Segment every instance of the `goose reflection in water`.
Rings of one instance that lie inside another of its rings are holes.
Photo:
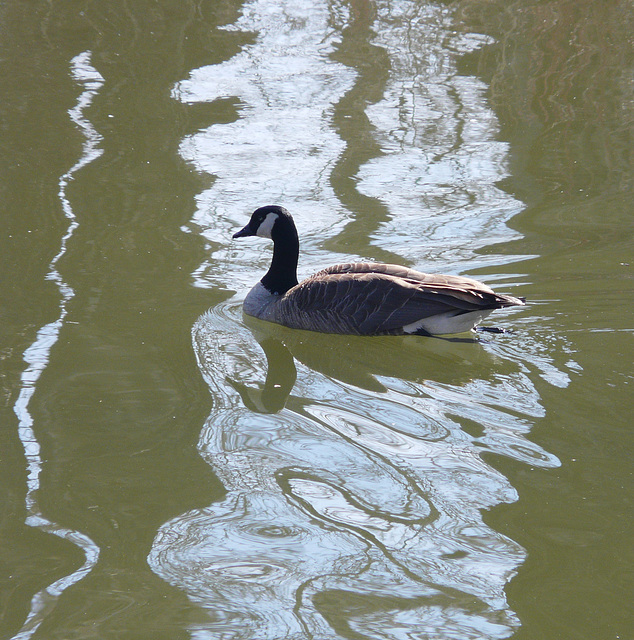
[[[268,331],[268,323],[258,322],[253,331],[244,324],[238,302],[215,307],[199,319],[193,330],[194,349],[213,398],[213,407],[200,435],[199,451],[223,483],[227,494],[208,507],[183,514],[160,527],[148,560],[156,573],[184,591],[210,615],[208,620],[191,626],[208,637],[290,639],[363,637],[403,638],[415,630],[419,637],[504,638],[519,624],[506,601],[504,588],[525,557],[520,545],[483,523],[481,510],[516,500],[516,492],[505,477],[482,460],[481,452],[497,450],[517,458],[519,450],[532,465],[552,463],[547,454],[523,437],[540,407],[533,387],[518,366],[490,354],[482,345],[399,338],[326,337],[284,329]],[[494,371],[505,371],[499,380]]]
[[[227,382],[239,393],[246,407],[255,412],[262,413],[276,413],[283,409],[297,378],[297,372],[292,355],[281,341],[271,337],[267,337],[258,342],[264,351],[267,363],[266,370],[266,377],[263,387],[250,387],[238,381],[227,378]]]
[[[283,408],[297,378],[296,359],[313,370],[348,384],[373,392],[385,392],[386,388],[379,380],[382,376],[422,383],[425,375],[439,382],[455,385],[463,384],[491,364],[491,358],[480,346],[478,340],[471,337],[429,337],[423,345],[419,337],[338,337],[311,332],[292,330],[245,315],[242,320],[251,330],[266,358],[266,376],[264,385],[249,386],[238,380],[227,379],[228,383],[239,393],[248,409],[261,413],[275,413]],[[460,350],[457,344],[470,345]],[[444,342],[450,342],[455,346],[447,347]],[[397,341],[399,348],[394,348]]]

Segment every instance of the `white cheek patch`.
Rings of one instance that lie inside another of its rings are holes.
[[[266,238],[271,239],[271,235],[272,229],[275,223],[279,216],[275,213],[267,213],[267,215],[259,226],[256,233],[257,236]]]

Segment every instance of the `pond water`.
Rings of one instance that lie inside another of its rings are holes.
[[[157,637],[161,638],[363,639],[632,638],[632,408],[634,316],[632,195],[634,99],[633,8],[627,2],[390,2],[253,1],[154,3],[7,3],[2,13],[5,86],[2,171],[6,226],[2,238],[2,484],[4,491],[0,629],[5,638]],[[439,338],[331,336],[287,329],[242,316],[241,302],[269,265],[272,247],[264,240],[230,240],[258,205],[284,204],[294,216],[301,239],[300,278],[333,263],[362,259],[397,262],[423,271],[468,274],[530,303],[491,317],[508,332]]]

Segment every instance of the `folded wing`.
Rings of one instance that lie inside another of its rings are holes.
[[[332,331],[334,326],[343,333],[354,333],[364,335],[382,333],[397,333],[404,327],[425,318],[442,314],[458,314],[481,310],[492,309],[524,303],[519,299],[494,293],[489,287],[469,278],[432,274],[426,274],[397,265],[366,263],[349,263],[330,267],[309,278],[287,292],[280,302],[280,313],[297,328],[313,328],[316,324]]]

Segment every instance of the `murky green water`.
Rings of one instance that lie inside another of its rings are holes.
[[[244,3],[5,3],[0,14],[3,87],[0,169],[4,224],[0,239],[2,533],[0,584],[0,635],[7,638],[435,638],[601,639],[634,637],[632,566],[632,408],[634,313],[632,204],[634,96],[631,4],[617,1],[328,3],[255,1]],[[300,275],[352,258],[394,261],[424,270],[468,274],[531,301],[525,309],[497,314],[496,323],[514,331],[475,339],[357,338],[297,332],[243,318],[239,303],[268,266],[271,248],[262,241],[230,242],[255,206],[281,202],[294,213],[302,241]]]

